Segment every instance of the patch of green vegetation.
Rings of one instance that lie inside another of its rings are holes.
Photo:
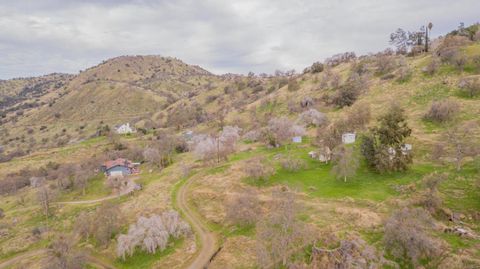
[[[332,164],[325,164],[309,158],[307,153],[309,149],[305,148],[291,146],[288,150],[289,153],[300,156],[307,162],[307,167],[296,172],[291,172],[279,167],[276,173],[267,180],[255,182],[247,179],[246,183],[255,185],[259,187],[280,184],[285,184],[293,188],[301,190],[314,197],[329,198],[341,198],[348,197],[360,199],[367,199],[375,201],[382,201],[397,194],[391,186],[394,184],[406,184],[420,180],[424,175],[434,171],[436,168],[429,164],[417,164],[412,166],[411,169],[405,172],[398,172],[386,174],[379,174],[368,169],[364,163],[359,168],[355,177],[349,178],[346,182],[337,179],[330,173]],[[281,153],[288,153],[283,148],[278,149],[272,149],[272,152]]]
[[[70,192],[63,192],[58,199],[58,201],[63,201],[63,202],[67,201],[84,200],[90,200],[102,198],[107,196],[111,194],[111,189],[106,186],[105,181],[105,177],[103,174],[99,174],[89,180],[87,186],[85,190],[85,194],[83,194],[83,190],[79,189],[76,189]]]
[[[471,163],[466,165],[465,165],[461,171],[452,173],[449,178],[449,179],[442,183],[440,187],[441,192],[444,193],[444,202],[447,207],[457,211],[475,210],[480,211],[480,190],[478,178],[478,169]]]
[[[185,241],[182,239],[178,239],[170,242],[168,247],[162,251],[158,251],[154,254],[147,253],[146,251],[138,249],[135,252],[132,257],[127,257],[125,261],[118,259],[114,263],[117,268],[125,269],[132,268],[138,269],[145,268],[152,268],[155,262],[172,253],[175,249],[181,245]]]
[[[431,101],[434,100],[438,99],[442,99],[449,96],[451,91],[451,90],[448,86],[441,84],[435,84],[437,85],[432,85],[425,87],[423,87],[417,91],[415,95],[412,98],[413,102],[417,104],[426,104]]]
[[[480,240],[470,239],[462,237],[459,236],[451,233],[440,233],[438,236],[445,240],[453,249],[455,251],[457,251],[463,249],[471,249],[476,245],[480,243]]]
[[[253,224],[251,225],[246,225],[238,226],[238,225],[231,227],[226,227],[222,230],[222,234],[226,237],[243,236],[251,237],[255,235],[255,225]]]

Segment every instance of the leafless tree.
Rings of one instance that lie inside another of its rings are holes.
[[[313,108],[311,108],[301,113],[298,119],[299,122],[304,125],[318,127],[323,125],[327,123],[327,119],[326,115]]]
[[[311,263],[307,268],[344,269],[359,268],[380,268],[385,265],[391,265],[392,263],[385,260],[382,256],[374,247],[370,245],[357,235],[353,234],[348,234],[346,238],[340,239],[334,234],[330,233],[313,244],[311,254],[312,252]]]
[[[273,167],[267,163],[265,159],[260,157],[254,157],[250,159],[246,161],[245,160],[243,171],[246,173],[247,177],[257,181],[263,180],[263,181],[267,180],[270,176],[274,174],[275,171]]]
[[[295,136],[300,136],[304,135],[305,131],[304,126],[296,125],[286,117],[281,117],[279,118],[274,118],[269,121],[267,127],[266,132],[264,136],[268,144],[274,146],[278,146],[284,144]]]
[[[161,156],[160,151],[156,148],[152,146],[149,146],[148,148],[147,146],[143,152],[143,158],[148,162],[153,164],[157,166],[161,166]]]
[[[216,162],[227,159],[228,155],[234,152],[237,140],[240,138],[240,133],[241,129],[235,126],[225,126],[221,132],[217,134],[201,136],[196,139],[195,144],[194,153],[201,159],[205,161],[211,161],[216,160]]]
[[[248,189],[244,191],[233,196],[228,199],[225,204],[226,214],[225,218],[227,222],[238,225],[250,225],[255,224],[258,219],[260,211],[259,205],[259,201],[257,192],[253,189]]]
[[[333,151],[333,161],[334,165],[332,168],[332,173],[338,178],[343,178],[345,183],[347,181],[347,177],[350,177],[355,175],[359,165],[358,157],[355,154],[353,148],[343,145],[341,145],[336,147]]]
[[[85,263],[86,259],[85,255],[81,252],[75,250],[74,245],[74,240],[69,236],[64,235],[60,235],[52,242],[51,247],[50,259],[47,267],[45,268],[52,269],[79,269],[84,268]]]
[[[39,203],[42,208],[43,213],[46,219],[46,224],[48,228],[48,221],[51,214],[51,204],[55,196],[55,193],[50,189],[48,185],[45,185],[37,189],[37,199]]]
[[[302,246],[306,242],[305,231],[305,227],[303,223],[296,218],[299,210],[294,192],[278,190],[273,193],[272,208],[268,211],[270,212],[257,226],[257,241],[256,252],[258,263],[262,268],[267,268],[272,267],[278,264],[285,266],[287,263],[292,250],[296,247]]]
[[[442,241],[433,237],[429,234],[431,230],[434,226],[434,222],[429,213],[421,208],[405,208],[395,212],[387,221],[385,225],[384,242],[386,250],[398,259],[401,259],[404,267],[419,267],[421,260],[427,261],[431,268],[435,268],[438,263],[445,258],[445,246]]]
[[[127,234],[122,234],[118,237],[117,252],[117,256],[125,260],[127,256],[131,256],[137,247],[140,247],[148,253],[155,253],[157,250],[162,251],[166,248],[170,237],[178,238],[187,235],[191,232],[190,227],[187,223],[180,219],[179,215],[175,210],[162,213],[161,215],[154,215],[148,218],[146,217],[140,217],[135,224],[131,224]]]
[[[447,99],[439,101],[434,101],[431,105],[429,111],[425,114],[424,118],[428,120],[439,122],[445,122],[453,119],[459,111],[460,107],[460,105],[455,101],[450,99]]]
[[[281,159],[280,163],[283,169],[284,169],[290,172],[297,172],[300,170],[305,168],[306,166],[306,162],[302,159],[292,155],[293,154],[288,154],[283,158]]]
[[[421,203],[430,213],[434,214],[441,207],[442,201],[441,197],[439,195],[438,188],[441,182],[445,181],[448,175],[444,173],[433,173],[424,177],[423,184],[425,188],[422,199]]]
[[[454,160],[457,171],[461,170],[464,159],[468,157],[472,157],[476,156],[479,152],[479,146],[474,139],[472,139],[476,125],[475,123],[469,122],[462,126],[456,125],[448,129],[445,134],[445,139],[448,145],[445,149],[445,153]]]

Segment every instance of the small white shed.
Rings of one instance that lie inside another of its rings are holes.
[[[411,144],[404,144],[401,148],[402,154],[407,155],[410,151],[411,153],[412,148],[413,148]]]
[[[356,138],[356,134],[354,133],[345,133],[343,134],[342,135],[342,143],[345,144],[351,144],[355,142]]]
[[[295,143],[302,143],[302,136],[295,136],[292,138],[292,142]]]
[[[129,123],[126,123],[121,125],[116,128],[116,132],[119,134],[130,134],[135,132],[133,128],[131,127]]]

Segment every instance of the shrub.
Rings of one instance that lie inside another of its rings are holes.
[[[453,59],[452,58],[453,64],[459,71],[463,71],[464,67],[467,62],[467,56],[463,53],[456,53]]]
[[[445,122],[453,119],[455,116],[459,111],[460,105],[456,101],[448,99],[444,100],[438,101],[434,101],[431,105],[429,110],[424,116],[424,118],[431,121],[440,122]]]
[[[429,64],[421,70],[427,73],[425,74],[431,75],[435,74],[437,72],[440,65],[440,61],[439,58],[435,57],[433,57]]]
[[[384,55],[383,54],[376,57],[376,59],[375,64],[376,62],[376,70],[378,74],[385,74],[391,72],[396,66],[396,62],[394,56]]]
[[[296,91],[300,89],[300,87],[297,81],[295,80],[297,79],[292,78],[288,80],[288,91],[292,91],[290,92]]]
[[[296,158],[290,154],[284,158],[280,161],[280,163],[283,169],[290,172],[297,172],[300,170],[305,168],[307,166],[306,165],[305,161],[299,158]]]
[[[226,221],[236,225],[251,225],[255,223],[259,217],[260,210],[259,205],[259,200],[256,191],[253,189],[249,189],[245,191],[234,196],[227,200],[225,205],[226,213],[225,217]]]
[[[300,114],[298,121],[308,126],[314,126],[318,127],[325,124],[327,122],[327,118],[325,114],[320,112],[315,109],[312,108]]]
[[[250,178],[256,181],[264,181],[274,174],[274,169],[271,165],[266,164],[264,159],[259,157],[255,157],[250,159],[245,162],[243,171],[244,171],[248,178]]]
[[[461,92],[471,98],[476,96],[480,94],[480,78],[463,78],[459,83],[459,87]]]
[[[314,62],[316,63],[313,63],[310,69],[310,72],[313,73],[319,73],[323,71],[324,70],[324,66],[323,63],[319,62]]]
[[[387,221],[385,225],[385,229],[384,242],[386,250],[392,254],[396,258],[403,262],[402,268],[418,268],[422,261],[429,263],[441,261],[444,248],[443,243],[437,239],[429,235],[429,231],[434,227],[434,221],[428,212],[420,208],[411,209],[405,208],[394,213]]]

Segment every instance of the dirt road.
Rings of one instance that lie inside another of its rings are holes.
[[[0,263],[0,269],[3,269],[11,267],[19,264],[20,261],[28,259],[39,256],[46,256],[48,253],[48,249],[37,249],[39,250],[35,250],[28,252],[20,254],[8,260],[1,262]],[[93,256],[89,255],[87,255],[85,261],[86,259],[87,264],[94,266],[97,268],[102,269],[117,269],[111,265],[106,263],[99,259]]]
[[[182,185],[178,191],[175,202],[177,206],[183,213],[185,217],[189,222],[200,241],[197,243],[201,248],[197,255],[187,268],[190,269],[200,269],[207,268],[210,262],[211,257],[214,255],[217,250],[217,238],[215,234],[209,231],[209,230],[205,223],[203,223],[199,216],[194,210],[189,207],[187,197],[187,190],[194,180],[194,178],[192,178]]]

